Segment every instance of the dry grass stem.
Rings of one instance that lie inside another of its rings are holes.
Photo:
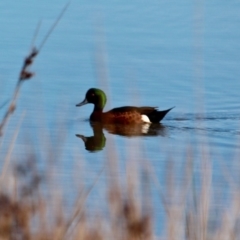
[[[34,75],[34,73],[29,70],[38,54],[39,54],[45,43],[49,37],[60,20],[67,9],[70,3],[70,0],[65,6],[56,20],[44,38],[40,45],[38,49],[35,47],[32,47],[30,51],[23,63],[23,65],[20,71],[17,83],[11,100],[8,108],[0,124],[0,137],[2,134],[2,132],[5,125],[14,111],[16,107],[16,103],[22,83],[26,80],[27,80],[31,79]],[[33,40],[34,38],[34,41],[36,37],[39,30],[40,24],[39,24],[36,29]],[[33,46],[34,42],[33,41],[32,46]]]

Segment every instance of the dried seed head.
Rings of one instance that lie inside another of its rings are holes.
[[[15,103],[12,103],[9,108],[9,110],[11,113],[15,111],[14,110],[16,109],[16,107]]]
[[[24,69],[20,74],[20,80],[27,80],[31,78],[34,74],[34,73],[28,71],[24,71]]]

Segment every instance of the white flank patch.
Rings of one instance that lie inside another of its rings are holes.
[[[144,123],[151,123],[150,120],[147,115],[141,115],[141,118]]]

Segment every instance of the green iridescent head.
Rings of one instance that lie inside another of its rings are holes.
[[[106,95],[105,94],[102,90],[96,88],[92,88],[87,91],[87,92],[84,100],[80,103],[76,105],[77,107],[82,106],[86,104],[90,103],[94,104],[94,110],[100,110],[102,111],[106,103],[107,99]]]

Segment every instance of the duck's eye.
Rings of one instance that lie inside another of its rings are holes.
[[[91,93],[91,96],[94,97],[96,95],[93,93]]]

